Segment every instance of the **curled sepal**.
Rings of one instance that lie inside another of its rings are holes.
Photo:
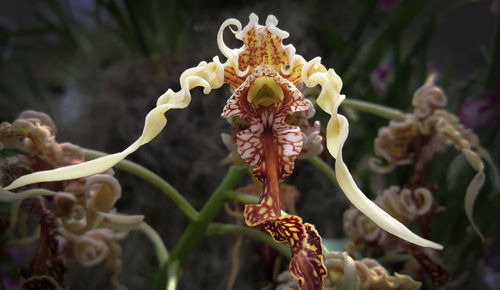
[[[337,286],[335,289],[396,289],[416,290],[421,288],[422,283],[415,281],[409,276],[395,273],[394,276],[390,275],[386,269],[375,260],[367,258],[360,260],[354,260],[345,252],[327,252],[325,255],[325,264],[329,272],[329,279],[324,283]]]
[[[326,136],[327,148],[332,156],[336,159],[335,168],[338,182],[341,188],[351,202],[367,216],[383,229],[399,237],[421,246],[442,249],[442,246],[422,238],[414,234],[402,224],[388,214],[367,198],[357,186],[347,167],[342,159],[342,147],[348,135],[348,124],[347,120],[344,116],[337,114],[338,107],[346,96],[340,94],[342,83],[340,78],[333,69],[327,70],[320,62],[321,58],[317,57],[304,65],[302,69],[302,78],[306,86],[313,87],[317,85],[321,85],[321,91],[317,99],[317,103],[321,109],[331,115],[327,128]]]
[[[87,200],[87,207],[96,211],[103,212],[108,212],[114,207],[115,203],[121,196],[121,187],[118,181],[112,176],[108,174],[97,174],[89,177],[86,182],[84,188],[85,196]]]
[[[104,213],[100,212],[97,214],[103,218],[102,223],[102,227],[103,227],[115,230],[129,230],[137,228],[140,226],[144,219],[144,215],[129,215],[114,213]]]
[[[160,97],[157,102],[157,106],[148,113],[145,119],[145,124],[141,136],[132,144],[127,148],[121,152],[78,164],[58,168],[51,170],[41,171],[26,175],[17,179],[3,190],[10,190],[33,183],[73,179],[80,178],[102,172],[112,167],[142,146],[150,141],[159,134],[166,124],[167,120],[163,114],[170,109],[181,109],[186,107],[190,104],[191,96],[189,90],[200,85],[206,95],[214,88],[218,88],[223,85],[224,76],[224,69],[216,56],[211,63],[201,62],[197,67],[186,70],[181,76],[180,80],[181,88],[179,92],[175,92],[170,89]]]
[[[103,240],[94,238],[90,236],[83,236],[75,238],[73,250],[76,260],[81,264],[85,266],[90,266],[95,265],[103,261],[108,255],[110,251],[108,244]]]
[[[347,167],[342,158],[342,148],[345,140],[340,140],[339,139],[335,140],[340,143],[336,146],[331,147],[340,149],[335,155],[337,156],[335,165],[335,169],[338,181],[341,188],[353,205],[356,207],[380,227],[390,233],[410,242],[424,247],[428,247],[436,249],[442,249],[443,247],[438,244],[420,237],[412,232],[401,223],[380,208],[374,203],[366,197],[356,184]],[[332,126],[338,129],[340,136],[347,136],[348,126],[347,120],[344,116],[338,115],[335,117],[332,116],[333,122]],[[335,138],[327,134],[327,142]],[[332,121],[330,119],[329,126]],[[333,152],[330,153],[334,156]]]
[[[484,166],[479,156],[474,152],[468,149],[463,149],[462,151],[469,163],[477,172],[468,186],[466,192],[464,202],[465,211],[470,223],[483,242],[484,242],[484,236],[479,229],[476,224],[474,220],[473,213],[473,209],[475,201],[480,191],[483,186],[485,181]]]
[[[326,70],[326,69],[321,63],[321,57],[317,57],[304,65],[302,69],[302,79],[305,85],[309,87],[313,87],[317,85],[321,85],[321,91],[317,99],[317,103],[321,109],[332,116],[327,126],[327,148],[334,158],[337,158],[336,154],[340,151],[339,147],[347,137],[347,131],[342,131],[337,127],[338,123],[335,120],[339,106],[345,98],[345,96],[340,94],[342,83],[340,78],[333,69]]]

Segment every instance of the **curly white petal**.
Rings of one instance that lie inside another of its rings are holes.
[[[326,69],[321,63],[321,57],[317,57],[304,65],[302,69],[302,79],[306,86],[311,87],[318,85],[320,85],[322,89],[317,99],[317,103],[321,109],[328,113],[332,116],[327,126],[327,135],[331,137],[327,140],[327,147],[334,158],[337,158],[336,154],[339,150],[338,145],[344,143],[340,140],[346,140],[348,132],[341,132],[337,126],[336,128],[337,122],[334,121],[339,106],[345,98],[345,96],[339,93],[342,86],[342,82],[340,78],[333,69],[326,70]]]
[[[102,172],[112,167],[142,146],[150,141],[159,134],[166,124],[167,120],[164,113],[170,109],[180,109],[185,108],[189,105],[191,98],[189,90],[199,85],[204,88],[204,93],[207,94],[214,88],[220,88],[223,84],[224,76],[223,74],[224,70],[222,65],[216,56],[211,63],[201,62],[197,67],[187,70],[181,77],[181,88],[179,92],[175,92],[170,89],[160,97],[157,102],[157,106],[147,114],[143,131],[140,137],[131,145],[121,152],[109,155],[79,164],[58,168],[51,170],[37,172],[23,176],[17,179],[2,190],[10,190],[34,183],[73,179],[87,176]]]
[[[328,123],[326,135],[327,143],[327,147],[331,155],[336,159],[335,168],[337,179],[341,188],[353,205],[356,207],[380,227],[390,233],[415,244],[426,247],[438,249],[442,249],[442,246],[431,241],[422,238],[412,232],[401,223],[381,209],[364,195],[362,191],[358,188],[355,182],[342,158],[342,148],[348,135],[348,123],[345,117],[337,114],[338,107],[346,96],[340,94],[342,83],[340,78],[332,68],[328,70],[320,63],[321,59],[317,57],[305,64],[302,70],[302,79],[306,86],[313,87],[317,85],[321,85],[321,91],[317,99],[317,103],[323,110],[332,116]]]
[[[336,146],[340,149],[336,154],[337,156],[335,166],[336,173],[338,182],[341,188],[353,205],[356,207],[380,227],[390,233],[410,242],[424,247],[428,247],[436,249],[442,249],[443,247],[438,244],[420,237],[412,232],[401,223],[380,208],[365,196],[362,191],[358,188],[355,182],[342,158],[342,148],[344,141]],[[339,129],[340,135],[347,136],[348,126],[347,119],[341,115],[337,115],[334,126]],[[327,142],[332,139],[327,133]]]
[[[224,44],[223,36],[224,30],[228,27],[230,28],[233,34],[237,34],[238,33],[242,30],[242,26],[241,22],[236,19],[232,18],[230,18],[223,22],[223,23],[219,29],[217,36],[217,41],[219,49],[224,56],[228,59],[229,59],[235,56],[234,50],[227,47],[225,43]],[[236,30],[233,30],[232,26],[236,26]]]
[[[492,171],[493,178],[495,186],[498,192],[499,190],[500,192],[500,173],[497,166],[491,157],[491,156],[487,150],[480,146],[476,146],[476,151],[477,153],[482,159],[486,161]]]

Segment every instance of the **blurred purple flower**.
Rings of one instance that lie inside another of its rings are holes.
[[[398,7],[402,0],[380,0],[379,2],[381,9],[387,12],[391,11]]]
[[[372,85],[377,93],[380,93],[384,91],[387,85],[389,73],[389,70],[387,66],[379,66],[373,71],[372,72],[370,77]]]
[[[493,91],[491,95],[486,99],[466,99],[463,104],[459,112],[459,116],[461,123],[470,128],[474,128],[486,126],[493,126],[497,124],[500,119],[500,82],[497,86]]]
[[[500,0],[492,0],[491,5],[491,12],[493,13],[497,13],[498,11],[498,10],[500,4]]]
[[[28,257],[28,252],[30,247],[34,247],[31,244],[30,246],[24,247],[7,248],[6,251],[11,257],[14,264],[15,265],[19,267],[25,265]]]
[[[14,290],[18,289],[19,285],[18,281],[16,281],[12,280],[7,277],[4,277],[2,281],[5,290]]]

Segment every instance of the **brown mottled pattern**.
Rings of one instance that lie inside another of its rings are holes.
[[[301,73],[303,65],[301,64],[296,64],[288,70],[286,70],[287,74],[281,73],[280,71],[280,75],[285,78],[289,81],[295,85],[301,81],[302,81],[302,75]]]
[[[433,260],[422,248],[412,245],[408,244],[406,247],[407,251],[415,258],[425,272],[431,277],[434,288],[441,288],[449,282],[451,278],[449,272],[439,263]]]
[[[391,123],[390,126],[379,129],[378,137],[374,141],[376,153],[382,156],[389,161],[402,162],[407,161],[413,157],[414,153],[411,147],[412,142],[418,133],[415,123],[410,121],[402,123]]]
[[[252,28],[247,33],[242,39],[244,43],[244,48],[240,53],[238,57],[238,63],[240,70],[245,70],[248,66],[255,67],[261,64],[267,64],[272,66],[279,70],[282,64],[285,66],[288,64],[289,51],[283,46],[282,41],[283,39],[277,35],[272,33],[265,27],[260,25]]]
[[[295,112],[308,110],[310,105],[295,85],[301,81],[301,63],[288,68],[290,52],[282,43],[283,38],[270,32],[265,26],[256,25],[243,36],[244,45],[238,56],[237,64],[229,60],[224,67],[224,81],[236,89],[223,110],[222,117],[240,117],[249,121],[250,127],[236,134],[238,151],[244,160],[254,168],[254,174],[263,184],[263,191],[257,205],[246,205],[244,211],[246,223],[250,226],[262,225],[277,241],[288,242],[292,251],[290,266],[291,273],[299,282],[301,289],[323,289],[323,278],[326,274],[326,269],[323,263],[323,251],[320,237],[312,225],[302,223],[302,218],[293,215],[281,216],[278,184],[292,172],[295,160],[302,148],[302,138],[300,128],[285,123],[285,118]],[[267,115],[257,110],[247,99],[248,90],[255,80],[262,76],[272,77],[284,92],[284,99]],[[250,66],[251,71],[244,79],[236,74],[235,65],[243,72]],[[288,69],[285,74],[280,69]]]
[[[225,64],[224,65],[224,83],[226,83],[230,85],[235,88],[239,87],[244,81],[245,81],[246,77],[241,77],[237,75],[235,69],[233,65],[233,63],[227,63]]]

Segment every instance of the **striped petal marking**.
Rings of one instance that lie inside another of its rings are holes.
[[[299,127],[286,123],[286,118],[296,112],[309,110],[311,105],[293,83],[275,70],[279,58],[267,59],[266,54],[276,43],[264,44],[260,38],[256,43],[260,46],[265,47],[267,52],[257,54],[255,58],[241,53],[242,59],[252,60],[239,69],[255,66],[237,88],[228,100],[221,116],[225,118],[234,118],[239,117],[247,122],[248,128],[240,128],[236,135],[237,149],[242,159],[254,168],[253,172],[255,176],[263,185],[263,191],[257,205],[246,205],[244,211],[245,218],[247,225],[252,226],[262,225],[273,237],[277,241],[289,243],[292,253],[292,257],[290,261],[290,271],[299,282],[301,289],[323,289],[323,278],[326,274],[326,269],[323,263],[323,253],[321,239],[319,235],[312,225],[303,223],[301,218],[293,215],[281,215],[281,203],[279,197],[279,183],[293,171],[295,159],[301,151],[303,146],[302,133]],[[259,52],[258,48],[249,47],[253,42],[245,41],[246,51],[251,52]],[[262,59],[264,64],[257,64],[252,61],[256,59]]]

